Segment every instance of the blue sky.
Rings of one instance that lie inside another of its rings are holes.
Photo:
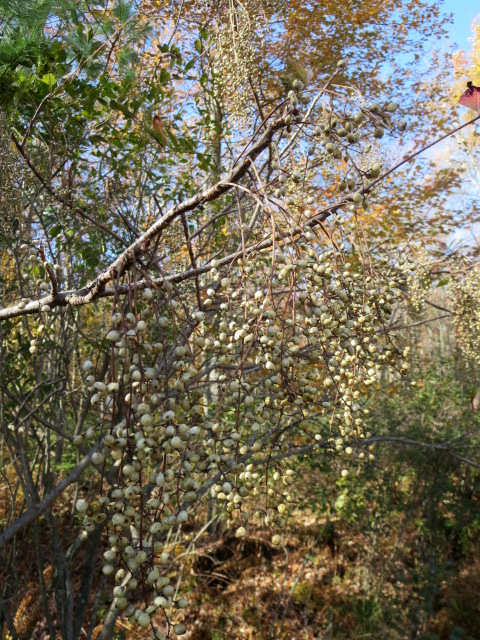
[[[480,19],[480,0],[444,0],[444,10],[453,14],[453,24],[449,25],[450,40],[450,44],[454,45],[455,50],[464,49],[467,53],[471,50],[472,22],[475,18]],[[450,236],[448,240],[452,242],[463,242],[471,245],[474,238],[480,235],[479,225],[475,224],[470,228],[459,228],[455,233]],[[467,179],[463,186],[464,192],[458,196],[466,201],[471,200],[471,195],[478,193],[478,183],[469,184]]]
[[[450,28],[451,41],[455,43],[458,49],[463,49],[467,51],[471,48],[469,40],[472,34],[471,29],[472,20],[480,15],[480,0],[445,0],[444,5],[445,11],[453,13],[454,21]]]

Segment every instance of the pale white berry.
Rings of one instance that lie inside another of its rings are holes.
[[[184,635],[186,632],[186,628],[184,624],[180,623],[177,624],[173,626],[173,632],[177,635]]]
[[[79,499],[76,503],[76,509],[81,513],[83,513],[87,511],[88,507],[88,503],[83,499]]]

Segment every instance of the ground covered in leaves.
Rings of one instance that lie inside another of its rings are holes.
[[[425,590],[428,584],[420,578],[421,549],[412,538],[408,550],[398,538],[380,530],[376,533],[377,546],[337,518],[316,520],[313,516],[304,516],[298,526],[285,537],[284,546],[273,546],[263,531],[251,530],[246,538],[239,539],[230,533],[205,533],[191,550],[172,542],[172,548],[184,570],[184,595],[192,602],[183,619],[189,631],[184,637],[190,640],[264,640],[377,639],[474,640],[480,638],[480,562],[465,558],[450,579],[438,581],[431,613],[425,611]],[[42,614],[39,591],[33,581],[28,586],[15,616],[19,634],[41,639],[48,637]],[[149,634],[121,619],[117,622],[115,638],[148,638]],[[96,624],[92,637],[97,637],[103,625]],[[51,570],[45,573],[46,584],[51,578]],[[50,608],[55,617],[53,601]]]

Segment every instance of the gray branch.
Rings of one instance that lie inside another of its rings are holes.
[[[97,450],[97,445],[90,450],[68,476],[59,482],[53,490],[44,498],[36,504],[17,520],[0,535],[0,548],[27,526],[35,520],[51,507],[55,500],[60,497],[68,486],[78,481],[84,471],[90,464],[93,453]]]

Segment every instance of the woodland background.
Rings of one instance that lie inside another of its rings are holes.
[[[101,517],[84,532],[78,500],[88,497],[97,505],[99,473],[105,483],[114,481],[101,467],[81,462],[92,444],[84,434],[106,423],[92,401],[95,389],[85,382],[87,360],[107,380],[113,358],[107,336],[117,301],[140,280],[169,277],[221,259],[248,243],[248,199],[257,204],[272,176],[272,156],[242,177],[243,191],[198,204],[147,244],[127,265],[110,297],[101,293],[77,306],[55,302],[60,291],[87,295],[89,284],[166,211],[221,180],[264,128],[273,109],[282,114],[295,78],[308,90],[324,86],[329,125],[339,95],[347,106],[397,103],[396,128],[375,129],[367,161],[386,169],[475,116],[456,105],[468,79],[480,84],[480,25],[473,24],[471,50],[455,51],[448,37],[449,15],[440,1],[398,0],[298,2],[294,0],[197,1],[139,0],[0,0],[0,445],[0,628],[5,638],[148,638],[151,632],[114,607],[113,576],[101,570],[110,542]],[[372,639],[475,640],[480,638],[480,283],[478,230],[480,185],[478,123],[466,127],[381,179],[353,219],[350,210],[325,218],[315,246],[320,253],[351,233],[361,236],[366,259],[412,267],[389,321],[389,328],[410,355],[406,378],[379,370],[365,403],[370,456],[345,456],[345,446],[329,440],[330,414],[320,417],[324,449],[311,447],[313,431],[292,431],[281,452],[292,472],[294,493],[280,542],[262,516],[251,520],[243,536],[229,510],[207,490],[182,527],[170,527],[164,543],[170,561],[163,569],[190,604],[173,616],[191,639]],[[330,161],[321,157],[309,176],[310,214],[313,218],[342,198],[347,161],[341,155]],[[204,308],[207,284],[199,277],[177,292],[186,316]],[[281,217],[278,191],[266,218],[281,233],[287,233],[291,222]],[[310,138],[296,147],[296,160],[306,154]],[[135,313],[149,297],[145,293],[132,301]],[[48,508],[34,509],[56,492]],[[245,285],[252,300],[257,285]],[[230,298],[237,285],[224,284]],[[212,336],[222,331],[211,319]]]

